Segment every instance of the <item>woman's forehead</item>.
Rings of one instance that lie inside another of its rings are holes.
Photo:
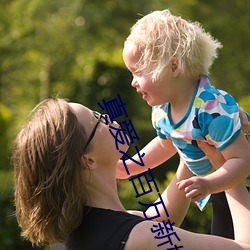
[[[77,103],[69,102],[68,104],[70,108],[76,115],[80,113],[90,113],[93,111],[91,110],[90,109],[86,107],[81,104]]]
[[[71,110],[76,116],[80,124],[82,124],[85,128],[88,122],[93,120],[93,111],[90,109],[78,103],[69,103],[69,106]]]

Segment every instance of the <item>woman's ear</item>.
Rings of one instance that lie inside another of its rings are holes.
[[[87,155],[83,155],[82,157],[82,161],[83,160],[86,165],[87,163],[87,165],[89,169],[93,169],[97,168],[96,163],[94,159],[94,158],[91,157]]]
[[[178,58],[174,57],[172,58],[170,64],[171,62],[171,69],[174,77],[178,76],[180,72],[179,66],[179,62]]]

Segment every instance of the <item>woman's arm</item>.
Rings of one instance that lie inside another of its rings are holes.
[[[238,250],[250,250],[249,224],[250,222],[250,198],[245,187],[241,185],[226,191],[227,196],[230,209],[232,214],[235,232],[235,240],[210,235],[193,233],[173,226],[167,225],[168,232],[165,227],[165,224],[151,221],[145,221],[136,225],[131,232],[125,246],[125,250],[143,250],[147,249],[152,250],[178,249],[193,250],[219,250],[223,249]],[[153,233],[158,227],[162,230],[159,235],[163,238],[157,238],[157,233]],[[164,245],[157,246],[162,243]],[[171,223],[173,222],[170,218]]]
[[[247,119],[250,119],[250,118],[247,118],[250,117],[248,113],[248,117],[242,108],[239,108],[240,113],[240,117],[242,124],[242,130],[245,135],[246,135],[246,138],[248,141],[249,144],[250,132],[250,120]]]
[[[151,230],[159,226],[159,223],[151,221],[147,221],[140,223],[134,227],[125,246],[125,250],[140,250],[148,249],[152,250],[171,249],[180,249],[177,247],[182,245],[184,250],[208,250],[212,249],[217,250],[223,249],[238,250],[250,250],[250,239],[249,235],[250,215],[250,197],[248,192],[244,185],[240,185],[225,191],[227,196],[227,197],[233,220],[235,236],[235,240],[228,239],[216,236],[192,233],[188,231],[173,227],[173,230],[166,233],[168,235],[173,235],[171,238],[172,242],[158,247],[157,245],[163,242],[156,238]],[[181,163],[178,169],[183,176],[177,174],[177,175],[164,192],[162,196],[168,205],[167,208],[172,205],[179,207],[175,203],[175,197],[174,195],[176,191],[170,193],[173,197],[169,196],[169,199],[165,199],[168,197],[167,193],[171,190],[171,184],[174,184],[179,177],[183,178],[186,175],[191,175],[191,173],[185,172],[185,164]],[[207,155],[216,165],[220,166],[225,162],[220,152],[216,151],[213,147],[202,141],[200,145]],[[174,222],[175,218],[171,217],[170,222]],[[180,241],[174,236],[174,233],[177,235]],[[164,224],[160,223],[161,226],[164,230]],[[182,207],[182,202],[178,205]],[[166,241],[169,239],[165,237]],[[165,220],[167,218],[161,218]]]

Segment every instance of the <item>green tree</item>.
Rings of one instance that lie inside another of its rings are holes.
[[[150,121],[150,109],[129,85],[131,77],[124,65],[121,57],[123,42],[129,33],[129,29],[137,19],[153,10],[169,8],[175,14],[191,20],[201,22],[205,29],[222,42],[224,46],[211,70],[211,76],[214,84],[219,88],[224,89],[232,94],[246,110],[250,111],[249,101],[250,95],[248,66],[250,62],[249,51],[250,33],[248,27],[250,6],[247,0],[208,1],[194,0],[179,1],[163,0],[154,1],[148,0],[127,1],[101,0],[32,0],[1,0],[0,5],[0,144],[1,149],[0,158],[0,169],[8,169],[12,139],[23,123],[29,111],[41,100],[49,96],[59,95],[99,110],[97,102],[114,99],[120,94],[126,106],[128,114],[134,125],[139,137],[138,148],[142,148],[155,134]],[[184,227],[204,232],[209,230],[209,212],[199,218],[196,207],[192,205],[188,214]],[[178,156],[154,171],[154,175],[165,186],[166,171],[175,170],[178,163]],[[128,201],[129,208],[138,207],[128,191],[124,200]],[[204,226],[203,230],[200,225]]]

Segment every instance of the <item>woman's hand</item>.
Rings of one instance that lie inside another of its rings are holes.
[[[250,122],[249,122],[246,114],[242,108],[239,109],[240,113],[240,118],[242,122],[242,130],[244,133],[249,143],[250,139]]]

